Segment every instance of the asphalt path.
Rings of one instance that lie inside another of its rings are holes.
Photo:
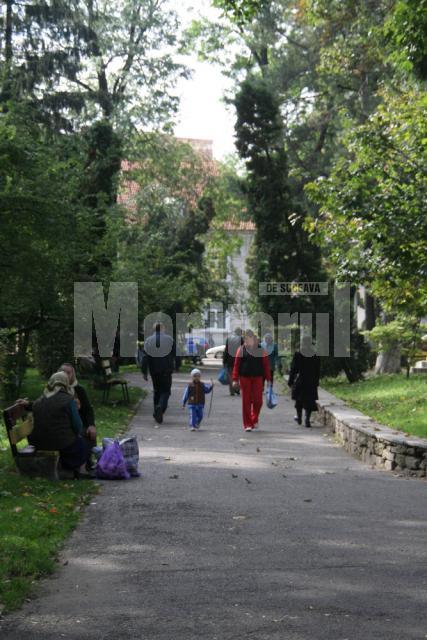
[[[164,423],[157,428],[152,417],[151,394],[142,404],[129,429],[140,437],[142,478],[121,482],[105,482],[64,549],[56,575],[39,583],[32,600],[0,624],[1,640],[135,640],[419,640],[427,638],[427,482],[371,469],[349,456],[315,423],[311,430],[293,423],[293,406],[287,394],[281,394],[276,410],[263,409],[259,431],[248,433],[242,431],[240,398],[228,396],[228,388],[215,385],[211,417],[205,419],[200,433],[189,431],[179,402],[189,375],[174,375],[173,393]],[[205,381],[216,372],[204,369]],[[139,374],[131,376],[136,384],[142,383]]]

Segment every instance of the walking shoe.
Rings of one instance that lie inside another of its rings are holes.
[[[195,432],[193,431],[197,431],[197,428],[196,427],[192,427],[191,426],[190,431]]]
[[[297,424],[301,425],[302,423],[302,418],[297,415],[295,416],[294,417],[294,421],[298,423]]]
[[[244,428],[245,432],[251,432],[253,429],[253,427],[246,427]]]
[[[153,415],[153,416],[157,423],[161,424],[163,421],[163,412],[160,406],[158,404],[155,409]]]

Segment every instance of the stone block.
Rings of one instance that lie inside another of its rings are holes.
[[[373,458],[374,463],[377,468],[383,468],[384,464],[384,460],[383,460],[382,456],[375,455]]]
[[[395,454],[391,452],[388,448],[385,448],[382,454],[382,457],[386,460],[391,461],[395,461]]]
[[[388,471],[390,471],[394,470],[395,466],[396,466],[394,461],[390,460],[385,460],[384,465],[384,469]]]
[[[374,445],[374,451],[377,456],[381,456],[385,448],[385,447],[384,443],[378,442],[377,441]]]
[[[412,456],[408,455],[406,456],[405,457],[405,464],[406,468],[413,470],[415,470],[419,469],[421,462],[421,460]]]
[[[396,454],[395,459],[396,464],[400,467],[403,468],[406,466],[405,457],[406,459],[405,455],[401,454]]]
[[[390,448],[390,450],[394,453],[400,455],[405,455],[407,450],[407,447],[404,445],[395,445]]]

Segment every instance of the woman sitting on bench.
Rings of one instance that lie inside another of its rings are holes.
[[[41,397],[32,403],[34,428],[27,440],[38,449],[49,450],[58,450],[60,454],[60,461],[62,468],[74,471],[75,478],[80,477],[80,472],[84,470],[87,457],[87,451],[85,442],[81,435],[83,430],[83,426],[73,394],[69,384],[67,373],[61,371],[52,375],[47,384]]]

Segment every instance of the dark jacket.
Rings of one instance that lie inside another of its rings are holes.
[[[74,388],[75,393],[80,403],[79,413],[83,426],[85,430],[90,426],[95,426],[95,420],[94,411],[87,394],[84,388],[80,385],[76,385]]]
[[[62,450],[72,445],[76,440],[79,434],[82,430],[82,424],[73,398],[65,391],[61,390],[54,395],[48,398],[43,396],[35,401],[32,406],[34,425],[33,430],[27,440],[38,449],[53,450]]]
[[[163,332],[155,332],[145,340],[141,367],[142,373],[146,376],[149,370],[151,376],[161,373],[172,373],[176,367],[176,346],[172,337]]]
[[[188,405],[205,405],[205,395],[212,392],[213,385],[204,383],[201,381],[193,381],[187,386],[182,400],[183,406],[188,403]]]
[[[252,354],[244,344],[239,349],[236,355],[232,376],[233,380],[236,381],[241,377],[262,377],[270,382],[271,376],[269,361],[267,354],[264,350],[259,347],[256,348]]]
[[[292,398],[301,405],[304,409],[311,410],[317,410],[318,389],[320,374],[320,359],[313,351],[313,356],[305,356],[300,352],[296,352],[293,358],[289,375],[288,384],[292,389]]]
[[[242,337],[236,334],[234,334],[226,339],[225,348],[223,354],[223,366],[231,370],[233,369],[236,355],[239,348],[244,342]]]

